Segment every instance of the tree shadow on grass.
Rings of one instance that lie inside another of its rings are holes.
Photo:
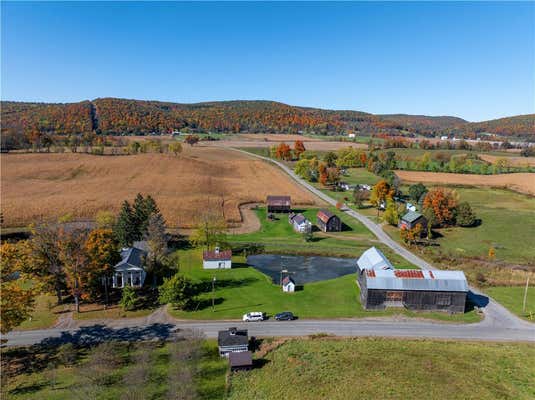
[[[216,289],[226,288],[241,287],[252,284],[254,282],[258,281],[258,278],[249,277],[242,279],[224,279],[216,280],[214,285]],[[204,280],[201,282],[196,284],[195,290],[199,293],[204,293],[212,291],[212,280]]]
[[[39,391],[45,387],[49,384],[44,382],[38,382],[40,383],[35,383],[27,385],[22,384],[10,390],[9,389],[9,394],[14,395],[27,395],[32,394],[38,391]]]

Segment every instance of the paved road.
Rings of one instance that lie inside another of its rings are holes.
[[[359,221],[371,231],[379,240],[398,254],[413,264],[424,270],[437,270],[434,266],[416,255],[390,238],[384,231],[380,225],[374,222],[366,216],[347,208],[344,212],[351,217]],[[490,324],[498,327],[503,327],[519,329],[534,327],[533,325],[519,318],[504,307],[489,297],[488,302],[483,308],[485,314],[486,324]],[[262,156],[237,149],[231,148],[233,150],[258,158],[276,165],[280,168],[299,184],[329,204],[336,206],[337,201],[316,188],[295,174],[294,171],[281,162]],[[477,289],[470,287],[471,291],[477,296],[485,297]]]

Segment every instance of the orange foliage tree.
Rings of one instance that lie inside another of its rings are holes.
[[[284,160],[289,161],[292,159],[292,154],[290,146],[283,142],[278,145],[275,152],[275,156],[280,159]]]
[[[437,224],[441,226],[454,224],[455,215],[455,209],[458,203],[458,198],[457,193],[453,190],[439,187],[430,190],[426,195],[423,202],[423,208],[432,210],[435,216]]]
[[[390,184],[384,180],[380,180],[377,184],[373,186],[370,197],[370,202],[379,209],[382,203],[386,205],[387,200],[392,200],[395,191],[390,185]]]
[[[299,140],[296,140],[294,144],[294,148],[293,153],[294,151],[294,156],[298,159],[303,152],[306,151],[303,141]]]

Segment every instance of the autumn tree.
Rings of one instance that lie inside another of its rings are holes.
[[[402,241],[410,246],[411,245],[417,242],[421,235],[422,229],[423,229],[421,224],[416,224],[416,226],[410,229],[409,229],[404,226],[400,229],[400,234]]]
[[[180,142],[176,141],[170,144],[169,145],[169,151],[170,151],[176,156],[178,156],[182,151],[182,145]]]
[[[193,284],[188,278],[180,274],[176,274],[170,278],[164,278],[164,283],[158,288],[159,292],[159,300],[160,304],[171,304],[175,307],[181,309],[187,308],[193,300],[196,294],[195,286]]]
[[[116,216],[113,212],[105,210],[101,210],[99,211],[98,211],[95,217],[95,221],[97,228],[102,229],[112,229],[116,223]]]
[[[355,204],[359,209],[362,208],[364,200],[366,200],[369,196],[369,192],[365,190],[359,189],[361,188],[357,187],[354,188],[352,197]]]
[[[324,155],[323,160],[325,163],[327,167],[335,167],[338,157],[336,153],[331,151],[329,151]]]
[[[415,204],[417,204],[420,199],[424,194],[428,192],[428,189],[421,183],[416,183],[418,184],[411,185],[409,188],[409,196],[414,203]]]
[[[190,239],[195,246],[204,247],[209,250],[218,245],[225,245],[227,241],[226,234],[227,226],[225,221],[222,217],[208,213],[201,216],[200,220],[193,234]]]
[[[83,229],[74,229],[70,230],[63,230],[58,244],[59,248],[59,258],[63,264],[66,277],[66,284],[72,293],[75,300],[76,311],[79,312],[80,298],[88,296],[87,287],[88,279],[91,270],[85,250],[85,245],[87,237],[87,232]]]
[[[276,148],[275,154],[276,158],[278,158],[287,161],[291,161],[292,157],[292,154],[290,146],[283,142],[279,144]]]
[[[29,254],[28,248],[25,242],[22,241],[15,244],[4,242],[0,247],[0,280],[1,296],[0,331],[3,335],[10,331],[15,327],[19,325],[29,317],[33,309],[36,292],[33,287],[28,287],[29,277],[26,273]]]
[[[303,141],[299,140],[296,140],[294,144],[294,150],[293,148],[294,157],[298,159],[299,159],[302,153],[306,151]]]
[[[199,136],[189,134],[191,135],[187,135],[184,140],[188,145],[193,146],[199,142]]]
[[[469,227],[474,225],[476,221],[476,217],[469,203],[467,202],[462,202],[457,206],[456,213],[456,223],[460,226],[465,227]]]
[[[40,224],[31,226],[31,236],[28,243],[30,251],[29,267],[31,273],[41,285],[41,289],[46,292],[54,292],[56,296],[58,305],[62,303],[62,292],[66,287],[64,266],[59,254],[59,249],[58,244],[60,240],[60,236],[63,228],[59,225],[51,224]]]
[[[319,182],[324,186],[328,185],[327,184],[328,179],[327,168],[325,163],[320,163],[318,168],[319,178]]]
[[[437,225],[444,226],[453,224],[455,220],[455,210],[458,203],[458,198],[457,194],[454,190],[438,187],[430,190],[425,196],[423,203],[423,209],[432,209],[435,215]]]
[[[387,199],[385,212],[383,214],[383,220],[389,224],[396,227],[399,221],[399,215],[396,204],[392,199]]]
[[[147,272],[153,275],[153,286],[156,286],[156,276],[158,272],[164,264],[168,249],[168,240],[166,230],[165,221],[160,213],[153,213],[149,218],[147,232],[145,238],[148,245],[148,253],[146,259]]]
[[[384,180],[380,180],[377,184],[373,186],[370,196],[370,200],[371,204],[375,206],[378,211],[381,205],[386,205],[387,200],[392,199],[394,194],[394,189]]]
[[[100,290],[100,282],[102,277],[106,278],[112,275],[114,265],[120,262],[119,245],[111,229],[96,229],[90,232],[85,243],[85,250],[88,260],[87,271],[85,275],[85,284],[89,293],[91,298],[95,298],[98,294]]]

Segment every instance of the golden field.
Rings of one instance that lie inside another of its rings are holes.
[[[397,170],[396,174],[402,181],[411,182],[422,182],[444,184],[478,186],[501,187],[528,194],[535,195],[535,173],[516,173],[493,175],[463,174],[430,172],[410,171]]]
[[[100,209],[118,212],[124,199],[133,200],[138,192],[152,195],[157,202],[167,222],[169,227],[192,227],[202,213],[208,212],[222,214],[229,223],[241,222],[239,204],[263,201],[268,194],[289,194],[295,204],[312,205],[317,200],[308,192],[298,186],[274,166],[235,151],[210,147],[195,147],[185,146],[184,151],[178,158],[165,154],[146,154],[127,156],[97,156],[82,154],[4,154],[1,158],[1,206],[4,218],[4,226],[19,227],[43,219],[55,219],[66,214],[72,214],[76,220],[91,220]]]

